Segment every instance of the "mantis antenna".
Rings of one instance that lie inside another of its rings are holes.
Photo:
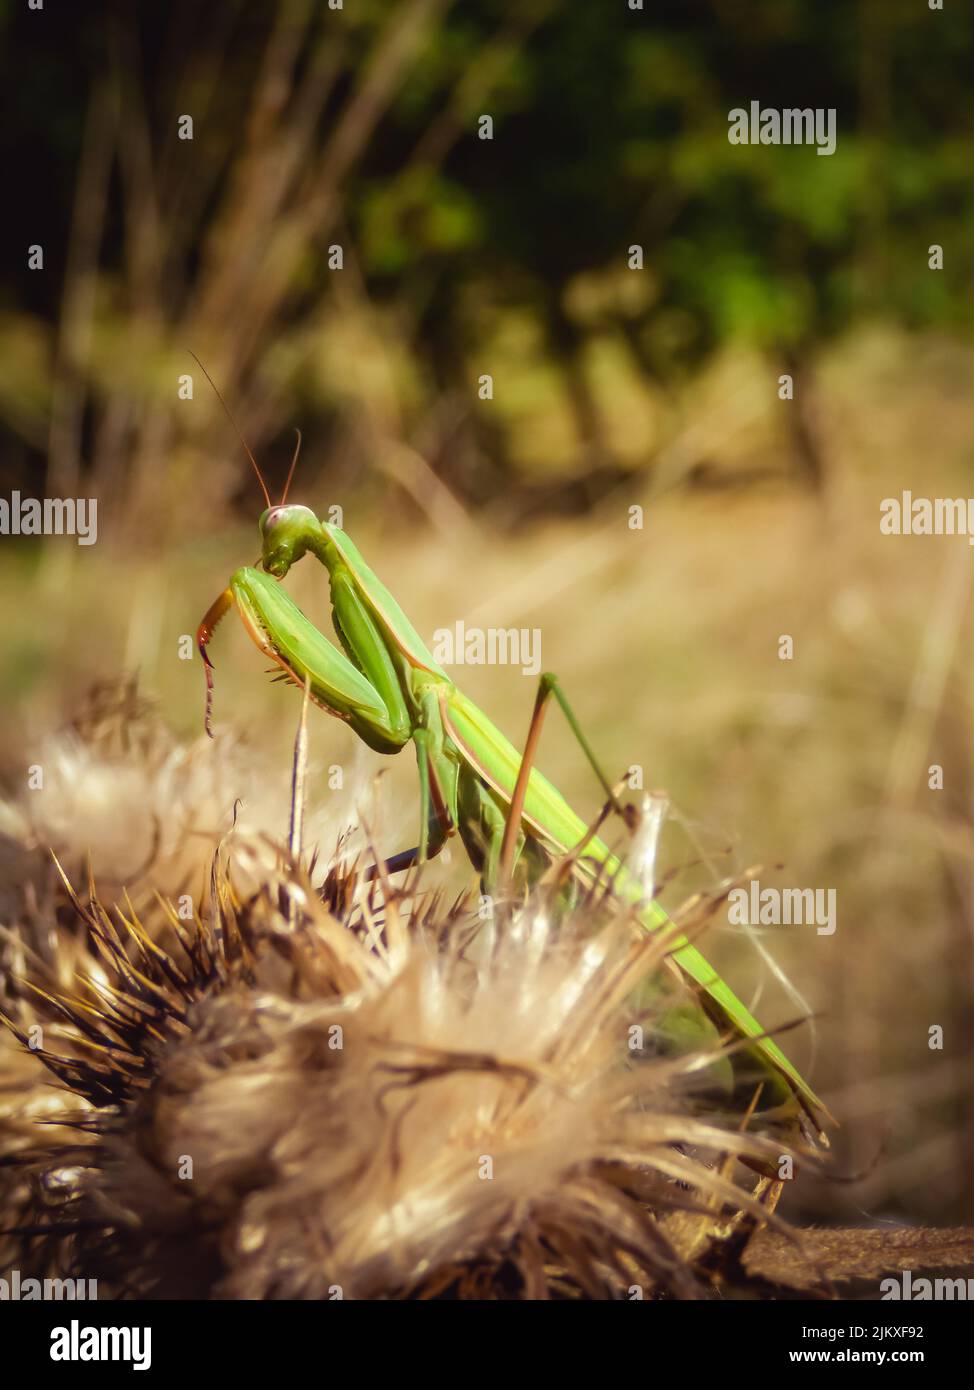
[[[266,502],[267,508],[270,509],[272,505],[267,488],[255,458],[240,430],[224,398],[207,370],[195,352],[188,350],[203,372],[207,380],[214,391],[242,445],[254,469]],[[297,450],[291,468],[292,473],[297,457]],[[290,474],[287,482],[290,483]]]
[[[296,444],[281,500],[280,507],[285,504],[295,470],[302,443],[302,435],[300,429],[296,427]]]

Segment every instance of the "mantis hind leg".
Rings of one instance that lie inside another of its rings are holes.
[[[516,839],[521,833],[521,822],[525,798],[550,697],[554,695],[575,737],[600,783],[612,808],[625,819],[628,825],[632,823],[632,808],[622,806],[598,761],[556,676],[551,673],[546,673],[541,676],[516,783],[511,797],[504,837],[500,851],[498,870],[502,881],[508,877],[514,864]]]

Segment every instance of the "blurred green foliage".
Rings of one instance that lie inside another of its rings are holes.
[[[972,322],[972,30],[962,5],[935,12],[915,0],[648,0],[640,12],[623,0],[478,0],[347,1],[340,11],[309,1],[91,5],[39,17],[8,0],[0,8],[9,102],[5,129],[20,173],[14,246],[0,301],[0,347],[9,366],[0,389],[8,480],[66,492],[82,476],[119,515],[154,518],[162,533],[198,511],[187,499],[229,502],[246,487],[214,402],[197,394],[194,413],[178,412],[174,385],[192,347],[209,363],[256,449],[300,420],[319,485],[334,494],[403,478],[403,447],[420,470],[406,491],[428,492],[425,466],[466,505],[586,506],[655,460],[679,427],[678,392],[715,354],[735,344],[765,355],[771,373],[807,371],[822,343],[865,318],[968,335]],[[729,144],[728,111],[756,100],[769,107],[835,107],[839,142],[829,158],[808,147]],[[816,443],[796,410],[797,447],[814,476]],[[45,245],[44,274],[26,270],[26,245]],[[194,140],[177,139],[178,116],[193,115]],[[928,246],[944,245],[944,270],[928,269]],[[645,269],[627,268],[630,245],[643,246]],[[494,401],[484,403],[477,383],[494,376]],[[493,140],[478,139],[480,116],[492,116]],[[343,269],[331,265],[333,245],[343,246]],[[628,441],[620,417],[638,421]]]

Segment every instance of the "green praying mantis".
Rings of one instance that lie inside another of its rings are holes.
[[[207,648],[217,624],[234,605],[255,645],[322,709],[347,723],[368,746],[380,754],[395,754],[412,742],[417,759],[420,797],[418,846],[387,861],[388,873],[428,860],[458,833],[488,892],[507,885],[516,866],[530,875],[556,857],[572,856],[572,872],[584,886],[609,884],[614,895],[631,906],[648,932],[668,931],[673,939],[669,958],[694,985],[707,1018],[739,1044],[737,1053],[755,1064],[770,1096],[796,1113],[795,1100],[814,1122],[825,1107],[793,1064],[703,956],[684,936],[679,935],[661,905],[648,899],[644,885],[578,815],[532,763],[548,698],[553,694],[614,807],[621,810],[555,677],[542,675],[525,751],[522,755],[436,661],[391,593],[373,572],[350,537],[336,525],[320,521],[309,507],[286,502],[298,454],[296,450],[280,504],[273,505],[255,460],[238,430],[268,504],[259,519],[261,566],[239,568],[204,617],[196,636],[206,675],[206,729],[211,733],[213,667]],[[313,555],[328,572],[334,629],[343,650],[331,643],[296,605],[280,582],[304,555]]]

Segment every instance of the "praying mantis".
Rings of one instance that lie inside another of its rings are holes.
[[[505,888],[516,865],[535,875],[553,858],[573,855],[572,872],[583,885],[611,885],[611,892],[633,909],[647,932],[667,931],[673,939],[669,959],[693,984],[709,1020],[741,1045],[737,1051],[756,1064],[769,1095],[798,1113],[795,1101],[813,1121],[826,1109],[801,1074],[694,945],[677,933],[663,907],[648,898],[643,884],[600,839],[533,764],[544,711],[553,694],[615,809],[621,809],[554,675],[542,675],[525,750],[522,755],[436,661],[394,597],[368,565],[350,536],[336,525],[321,521],[309,507],[287,502],[297,451],[279,504],[273,505],[255,459],[240,435],[268,504],[259,518],[261,567],[240,567],[203,618],[196,636],[206,675],[206,729],[211,734],[213,666],[207,649],[219,620],[234,606],[257,647],[320,708],[343,721],[375,752],[392,755],[413,743],[419,774],[419,833],[417,846],[386,862],[390,874],[429,859],[458,833],[488,892]],[[280,582],[305,555],[313,555],[328,572],[334,628],[342,650],[329,641],[296,605]]]

